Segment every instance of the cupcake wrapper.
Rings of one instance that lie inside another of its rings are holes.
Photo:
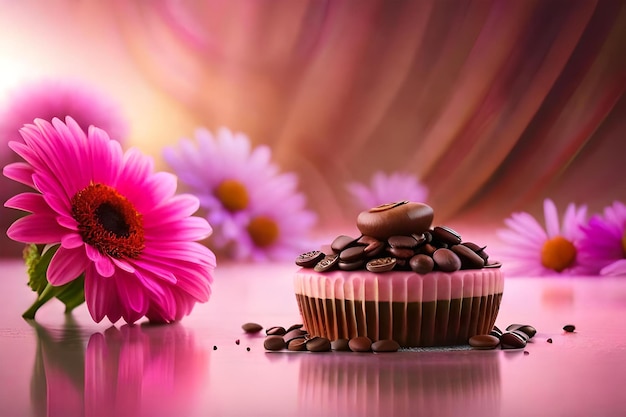
[[[404,347],[437,346],[465,344],[471,336],[478,334],[489,334],[495,322],[502,297],[503,279],[499,269],[490,269],[477,272],[459,271],[451,274],[437,273],[422,275],[411,273],[393,273],[387,276],[369,273],[360,273],[351,275],[303,273],[297,274],[295,282],[297,300],[305,327],[311,335],[327,337],[331,340],[361,336],[367,336],[374,341],[384,339],[393,339]]]

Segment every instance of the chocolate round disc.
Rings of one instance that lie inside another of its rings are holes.
[[[397,235],[407,235],[423,233],[429,230],[434,216],[433,209],[426,204],[414,202],[403,201],[401,202],[382,205],[360,213],[357,218],[357,227],[362,234],[374,237],[381,240],[387,240],[389,237]]]

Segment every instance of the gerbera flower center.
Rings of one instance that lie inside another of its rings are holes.
[[[132,203],[110,186],[98,183],[93,183],[74,195],[71,200],[72,210],[72,215],[78,223],[79,232],[84,242],[96,248],[103,254],[116,258],[137,258],[145,247],[143,221],[143,217],[135,208]]]
[[[258,216],[251,220],[247,228],[247,230],[252,240],[257,247],[267,247],[273,244],[279,238],[279,228],[276,222],[271,218],[264,216]]]
[[[541,250],[541,262],[544,267],[560,272],[572,265],[576,258],[577,251],[572,242],[561,236],[557,236],[546,241]]]
[[[249,203],[249,197],[246,186],[239,181],[231,179],[227,179],[220,183],[215,190],[215,194],[225,208],[231,212],[239,211],[245,209]]]

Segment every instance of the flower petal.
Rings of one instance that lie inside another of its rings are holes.
[[[48,267],[47,276],[48,280],[52,285],[59,286],[67,283],[79,277],[86,269],[88,262],[83,249],[68,249],[61,246],[53,256]]]

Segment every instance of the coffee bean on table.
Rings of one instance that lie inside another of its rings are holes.
[[[494,326],[490,333],[490,335],[494,336],[498,338],[499,338],[502,336],[503,332],[496,326]]]
[[[400,349],[400,345],[394,340],[388,339],[383,339],[372,343],[371,348],[372,352],[396,352]]]
[[[503,349],[517,349],[525,347],[528,339],[528,336],[524,333],[515,330],[513,331],[508,331],[503,333],[500,339],[500,342]]]
[[[575,325],[569,324],[567,326],[566,324],[563,328],[564,331],[570,333],[575,331]]]
[[[433,254],[433,259],[435,263],[440,270],[444,272],[453,272],[459,270],[461,267],[461,261],[459,257],[453,252],[449,249],[441,248],[436,250]]]
[[[264,343],[264,348],[267,350],[274,351],[278,351],[284,349],[286,346],[285,342],[282,336],[276,335],[270,335],[265,338]]]
[[[414,256],[410,259],[409,264],[412,270],[419,274],[426,274],[432,271],[434,267],[434,260],[430,256],[423,254],[419,254]]]
[[[367,352],[371,351],[372,341],[368,337],[364,336],[357,336],[349,340],[349,348],[354,352]]]
[[[245,323],[241,326],[245,333],[255,333],[259,332],[264,328],[260,324],[251,322],[247,322],[249,323]]]
[[[266,335],[279,335],[281,336],[285,334],[286,332],[285,328],[281,326],[275,326],[268,328],[266,331]]]
[[[287,344],[287,349],[291,351],[306,351],[307,349],[306,344],[307,340],[303,337],[302,338],[298,338],[290,340]]]
[[[287,344],[292,340],[294,339],[301,338],[305,338],[308,334],[307,332],[301,329],[293,329],[283,335],[283,338]]]
[[[475,349],[495,349],[500,343],[500,339],[496,336],[484,334],[485,335],[477,335],[470,337],[469,342],[470,346]]]
[[[331,341],[331,349],[335,351],[350,351],[349,344],[349,340],[344,338],[341,338]]]
[[[505,329],[508,331],[516,330],[525,333],[528,337],[530,339],[534,337],[536,333],[536,329],[532,326],[523,324],[511,324]]]
[[[325,352],[331,350],[331,344],[330,340],[324,337],[314,337],[306,341],[306,350],[313,352]]]
[[[309,251],[298,256],[295,261],[296,265],[306,268],[312,268],[321,260],[325,257],[324,253],[320,251]]]
[[[294,324],[287,328],[286,331],[287,333],[292,330],[298,329],[302,329],[303,328],[303,324],[299,323],[298,324]]]
[[[314,266],[314,270],[317,272],[324,272],[336,268],[339,261],[339,254],[333,254],[331,255],[327,255]]]
[[[370,261],[366,263],[366,269],[371,272],[384,272],[391,271],[395,266],[397,261],[396,258],[390,257],[386,257],[382,258],[378,258]]]

